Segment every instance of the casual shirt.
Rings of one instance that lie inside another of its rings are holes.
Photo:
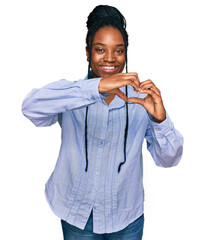
[[[40,89],[33,89],[29,95],[24,99],[22,110],[25,116],[31,120],[37,127],[49,126],[59,121],[62,129],[62,142],[57,162],[54,170],[46,184],[45,194],[50,207],[57,216],[80,229],[84,228],[91,212],[93,209],[93,231],[100,234],[116,232],[123,229],[143,214],[144,210],[143,169],[142,148],[144,137],[147,142],[147,147],[157,165],[161,167],[169,167],[177,165],[182,155],[182,149],[183,139],[181,135],[174,127],[167,113],[166,118],[162,123],[154,123],[153,119],[141,105],[132,103],[128,103],[128,108],[129,120],[126,151],[126,163],[122,165],[119,174],[118,171],[119,164],[124,161],[124,137],[126,121],[126,109],[125,102],[116,95],[114,99],[108,106],[103,99],[106,97],[99,93],[98,88],[100,78],[86,79],[74,81],[61,80],[47,85]],[[88,147],[88,169],[86,173],[85,169],[86,165],[85,144],[85,114],[88,105],[87,131]],[[128,93],[129,97],[138,97],[143,98],[147,95],[134,92],[133,88],[128,85]],[[124,87],[120,89],[124,92]]]

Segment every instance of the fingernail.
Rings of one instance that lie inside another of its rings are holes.
[[[135,91],[138,93],[142,93],[144,91],[142,89],[138,88],[138,91]]]

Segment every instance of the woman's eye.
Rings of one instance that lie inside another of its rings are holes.
[[[119,54],[123,54],[124,52],[124,50],[120,49],[116,50],[116,53]]]
[[[96,51],[100,53],[104,53],[104,49],[97,49]]]

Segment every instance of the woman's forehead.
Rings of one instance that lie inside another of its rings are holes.
[[[112,44],[119,45],[124,45],[124,41],[123,37],[121,33],[118,29],[111,26],[106,26],[101,28],[97,31],[93,40],[93,45],[98,43],[106,45]]]

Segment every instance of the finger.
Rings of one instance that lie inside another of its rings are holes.
[[[137,87],[138,89],[140,86],[140,82],[139,77],[137,73],[133,73],[129,76],[133,76],[132,80],[133,80]]]
[[[151,89],[153,91],[158,95],[161,96],[161,92],[160,91],[151,80],[149,81],[143,82],[140,86],[140,88],[142,91]]]
[[[155,103],[159,103],[162,102],[161,96],[160,96],[152,90],[148,89],[146,89],[142,91],[144,92],[142,93],[147,93],[148,94],[152,97],[155,102]]]
[[[119,80],[117,86],[116,84],[116,89],[129,85],[133,87],[135,91],[138,91],[139,88],[138,87],[132,79],[121,79],[123,80]]]
[[[128,80],[130,81],[129,83],[130,87],[131,85],[135,91],[139,91],[139,84],[137,83],[136,82],[134,79],[130,79],[132,80]]]
[[[149,86],[153,86],[156,87],[154,83],[150,80],[147,80],[140,83],[140,88],[142,88],[149,85]]]
[[[159,96],[161,96],[161,94],[160,90],[153,85],[151,84],[146,84],[148,85],[143,85],[145,86],[141,87],[140,88],[143,93],[145,90],[151,90],[157,94]]]
[[[148,79],[148,80],[141,82],[140,87],[140,89],[151,88],[153,89],[156,88],[155,84],[151,81],[153,80]]]
[[[140,84],[139,78],[137,73],[121,73],[121,76],[119,76],[123,78],[122,79],[126,80],[130,80],[130,81],[134,82],[136,87],[139,88]]]
[[[140,84],[139,82],[137,73],[121,73],[108,77],[106,77],[102,78],[100,82],[98,88],[100,93],[101,92],[109,92],[111,93],[115,91],[115,90],[127,85],[131,85],[134,89],[136,91],[138,91],[139,85]]]
[[[118,79],[119,80],[117,85],[117,89],[118,88],[129,85],[133,87],[135,91],[138,91],[139,89],[139,87],[135,82],[133,78],[131,79],[120,79],[122,80]]]
[[[142,86],[148,83],[153,83],[154,84],[151,79],[147,79],[149,80],[142,81],[140,85],[141,86]]]
[[[136,77],[134,81],[138,88],[140,87],[140,82],[138,74],[136,73],[135,77],[136,75]]]

